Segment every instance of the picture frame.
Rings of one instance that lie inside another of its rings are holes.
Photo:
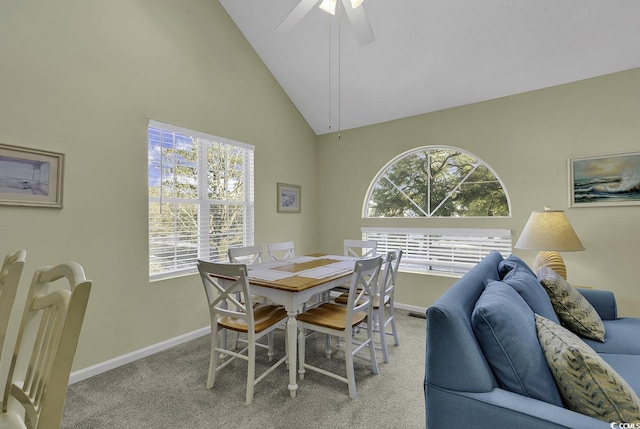
[[[0,205],[62,208],[64,154],[60,153],[5,144],[0,143]]]
[[[282,213],[301,213],[301,186],[283,183],[277,183],[277,212]]]
[[[569,175],[569,207],[617,206],[640,205],[640,152],[626,153],[576,158],[570,158],[568,167]]]

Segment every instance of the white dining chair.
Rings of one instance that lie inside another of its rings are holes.
[[[274,363],[259,376],[255,377],[256,367],[256,348],[267,348],[270,362],[273,355],[273,330],[287,323],[287,313],[282,306],[254,304],[248,279],[246,264],[226,264],[214,263],[198,260],[198,268],[205,291],[209,308],[211,322],[210,347],[210,360],[206,388],[212,388],[215,384],[217,373],[237,358],[248,362],[246,396],[246,404],[253,403],[254,387],[266,376],[287,360],[287,354]],[[235,343],[229,348],[226,341],[219,341],[221,330],[233,331],[246,334],[246,346],[240,351],[235,351]],[[265,345],[257,341],[266,336],[269,342]],[[245,298],[241,301],[237,299],[237,293]],[[221,358],[229,357],[220,363]],[[285,342],[287,350],[289,345]]]
[[[6,255],[0,271],[0,360],[2,360],[2,352],[6,338],[9,321],[14,306],[17,289],[20,281],[21,275],[26,259],[26,250],[22,249],[12,254]]]
[[[247,246],[237,247],[228,248],[227,255],[228,253],[229,262],[234,263],[244,263],[249,265],[261,263],[263,262],[263,249],[261,245],[255,245],[251,246]]]
[[[387,336],[393,336],[395,346],[400,345],[397,331],[394,312],[395,304],[394,298],[398,268],[403,254],[401,249],[387,252],[383,273],[380,277],[380,281],[375,294],[373,306],[374,318],[373,330],[380,335],[380,348],[383,354],[383,359],[385,363],[389,363],[389,356],[387,340]]]
[[[0,413],[0,429],[17,428],[48,429],[60,427],[71,369],[92,285],[91,281],[86,279],[82,267],[73,261],[53,267],[41,268],[35,272],[20,325],[3,397],[2,413]]]
[[[269,260],[270,261],[278,261],[293,258],[295,257],[294,246],[294,241],[288,241],[284,242],[270,243],[266,244],[266,248]]]
[[[360,240],[346,239],[343,241],[344,249],[344,256],[350,256],[364,258],[377,256],[377,248],[378,242],[374,240]]]
[[[361,358],[369,362],[373,373],[378,375],[378,367],[374,345],[373,332],[373,324],[367,324],[366,337],[360,344],[355,344],[353,336],[356,327],[366,320],[373,320],[373,289],[378,281],[382,260],[380,256],[356,261],[350,285],[348,301],[346,306],[328,302],[312,308],[298,315],[299,376],[302,380],[307,369],[323,374],[347,383],[349,388],[349,396],[353,399],[357,399],[354,364],[354,357]],[[307,330],[314,331],[327,334],[327,347],[331,347],[331,338],[336,337],[342,339],[344,343],[342,350],[344,351],[346,367],[346,377],[309,364],[305,362],[305,343]],[[365,347],[369,348],[369,357],[362,356],[357,353]]]

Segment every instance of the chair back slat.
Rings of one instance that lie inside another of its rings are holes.
[[[294,241],[286,241],[288,242],[269,243],[266,245],[269,261],[278,261],[293,258],[295,257],[294,245]]]
[[[347,301],[347,312],[348,310],[347,320],[351,320],[352,315],[360,311],[365,311],[370,316],[375,287],[378,281],[379,274],[383,259],[379,256],[359,260],[355,262],[352,278],[349,290],[349,295]]]
[[[263,250],[261,245],[255,245],[253,246],[249,246],[229,248],[227,252],[230,263],[244,263],[248,265],[257,264],[263,262]]]
[[[231,264],[215,263],[198,260],[198,269],[208,298],[210,310],[211,323],[217,323],[220,317],[231,317],[243,320],[247,323],[247,326],[252,326],[254,318],[253,313],[253,303],[248,280],[247,268],[245,264]],[[233,283],[226,288],[220,278],[233,279]]]
[[[26,259],[26,250],[22,249],[12,254],[6,256],[0,270],[0,358],[2,353],[8,326],[15,301],[15,299],[21,276]]]
[[[359,240],[345,239],[343,243],[344,247],[344,256],[351,256],[361,258],[368,258],[377,256],[377,241],[373,240]]]

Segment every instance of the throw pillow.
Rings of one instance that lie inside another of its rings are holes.
[[[534,312],[556,323],[561,324],[555,312],[548,295],[543,287],[535,276],[523,267],[517,266],[504,276],[503,282],[515,289]]]
[[[538,399],[562,407],[562,401],[554,380],[538,342],[533,312],[516,291],[511,287],[499,281],[491,281],[487,286],[479,298],[472,313],[472,326],[478,342],[499,386],[504,389],[526,396]]]
[[[512,254],[498,264],[498,270],[500,278],[503,279],[506,274],[517,267],[523,268],[525,270],[529,272],[534,276],[536,275],[532,269],[520,258]]]
[[[602,342],[605,342],[605,329],[601,319],[594,307],[576,290],[565,280],[549,267],[541,267],[538,272],[538,278],[540,282],[545,289],[550,299],[554,309],[560,320],[561,324],[576,334]]]
[[[625,380],[592,349],[573,333],[562,327],[536,314],[535,318],[539,341],[563,399],[567,407],[572,410],[607,422],[640,422],[640,399]]]

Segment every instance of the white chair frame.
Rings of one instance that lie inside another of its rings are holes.
[[[234,263],[245,263],[249,265],[261,263],[263,262],[263,249],[261,245],[252,245],[254,246],[249,246],[228,248],[227,255],[228,253],[229,262]]]
[[[393,336],[395,346],[400,345],[395,322],[394,309],[394,296],[398,269],[402,255],[402,249],[387,252],[385,261],[383,274],[380,279],[380,281],[374,302],[374,331],[380,334],[380,348],[383,354],[383,359],[385,363],[389,363],[389,357],[387,341],[387,336]],[[385,314],[385,308],[389,308],[387,317]],[[388,332],[388,326],[392,328]]]
[[[269,260],[270,261],[278,261],[295,257],[294,246],[294,241],[288,241],[286,242],[270,243],[266,244],[266,248]],[[280,255],[281,252],[284,255]]]
[[[356,261],[349,290],[348,302],[346,307],[333,303],[325,303],[299,315],[298,319],[299,374],[300,380],[304,379],[305,370],[308,369],[347,383],[349,388],[349,395],[353,400],[357,399],[354,365],[354,356],[370,362],[373,374],[378,374],[378,366],[375,351],[373,336],[373,324],[367,324],[367,338],[359,344],[354,343],[353,338],[355,327],[363,321],[373,319],[373,289],[377,283],[382,261],[382,257],[375,257]],[[309,364],[305,362],[305,330],[309,330],[327,334],[327,347],[331,348],[331,338],[335,336],[344,340],[343,348],[345,355],[347,378]],[[328,319],[342,322],[340,327],[329,327],[333,323],[324,324]],[[361,350],[367,346],[369,350],[369,358],[356,354]],[[329,312],[332,316],[325,317]],[[344,315],[339,320],[338,315]]]
[[[0,415],[0,428],[25,428],[42,429],[59,428],[64,407],[70,373],[92,285],[91,280],[86,280],[82,267],[73,261],[53,267],[45,267],[36,271],[27,297],[26,304],[19,330],[3,397],[3,411]],[[48,293],[49,285],[55,281],[62,286]],[[68,288],[63,282],[58,280],[67,280]]]
[[[269,349],[269,360],[272,361],[273,349],[271,338],[268,338],[268,346],[257,342],[265,336],[272,337],[274,329],[287,323],[287,314],[283,307],[258,304],[254,305],[248,280],[246,264],[226,264],[214,263],[198,260],[198,267],[208,301],[211,321],[211,333],[210,358],[207,382],[207,388],[214,387],[217,373],[237,358],[248,362],[247,377],[246,404],[252,403],[254,394],[254,387],[266,376],[287,360],[287,354],[272,365],[259,376],[255,377],[256,347],[264,347]],[[227,347],[226,338],[218,336],[221,330],[232,330],[247,334],[246,347],[239,352],[235,352],[235,344],[231,347]],[[231,357],[219,364],[219,360],[225,357]],[[226,285],[220,278],[229,279]],[[242,300],[238,299],[238,295],[243,296]]]
[[[344,256],[350,256],[362,258],[368,258],[377,256],[377,247],[378,243],[374,240],[361,240],[345,239],[343,243],[344,247]]]
[[[17,289],[20,281],[21,275],[26,259],[27,251],[23,249],[6,256],[0,270],[0,358],[1,358],[11,314],[14,306]]]

